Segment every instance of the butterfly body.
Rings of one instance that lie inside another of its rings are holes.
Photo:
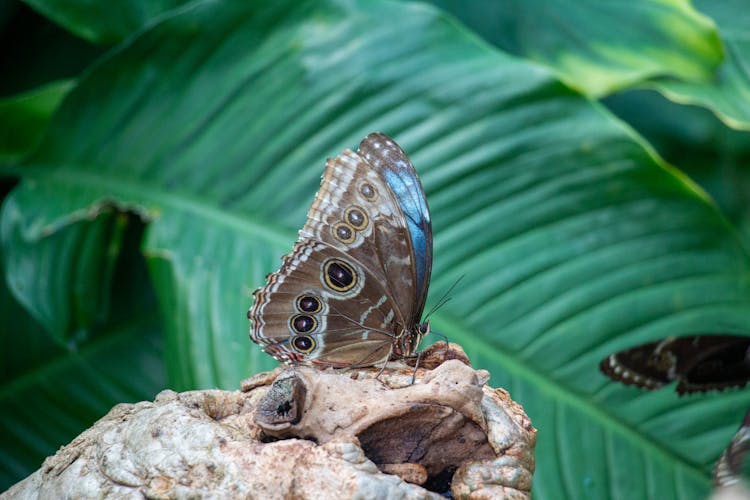
[[[321,185],[291,253],[283,257],[281,268],[268,276],[266,285],[254,293],[254,303],[248,314],[252,324],[250,334],[252,340],[264,346],[264,351],[285,363],[340,367],[370,366],[414,354],[422,337],[429,329],[428,323],[420,323],[430,279],[432,252],[431,220],[425,196],[415,170],[405,154],[393,140],[382,134],[374,133],[364,139],[356,152],[347,150],[327,162]]]

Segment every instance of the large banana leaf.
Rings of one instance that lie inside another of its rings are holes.
[[[600,106],[577,95],[543,69],[500,53],[436,10],[420,5],[375,1],[287,2],[267,4],[206,1],[189,4],[120,46],[84,76],[62,104],[40,146],[14,172],[24,178],[5,200],[1,219],[5,276],[17,300],[61,343],[114,336],[115,329],[100,330],[118,315],[116,257],[133,238],[116,224],[127,213],[146,222],[142,244],[162,314],[169,381],[171,388],[236,387],[240,378],[273,365],[247,338],[249,294],[291,246],[315,191],[325,158],[355,145],[368,132],[379,129],[395,137],[408,152],[421,175],[433,213],[436,246],[431,296],[438,297],[460,276],[465,276],[450,302],[433,316],[433,328],[465,346],[475,364],[484,368],[525,407],[539,431],[535,493],[538,498],[703,498],[709,487],[708,472],[750,403],[750,394],[740,391],[678,399],[671,391],[646,394],[608,382],[597,370],[597,362],[611,351],[666,335],[750,331],[747,254],[731,227],[701,191],[662,161],[629,129]]]
[[[678,104],[667,99],[664,95],[652,90],[637,90],[618,94],[605,100],[607,106],[644,136],[655,149],[670,163],[677,166],[705,189],[717,203],[722,211],[737,228],[746,245],[750,244],[750,131],[733,129],[720,120],[706,108]]]
[[[64,27],[71,32],[91,42],[99,44],[109,44],[118,42],[147,25],[155,18],[165,12],[186,2],[182,0],[136,0],[96,2],[84,0],[23,0],[29,5]]]
[[[723,55],[719,34],[711,20],[696,10],[685,0],[636,0],[629,2],[604,2],[596,0],[509,0],[502,2],[487,0],[464,2],[460,0],[431,0],[436,4],[450,11],[490,41],[508,51],[545,64],[552,68],[570,85],[588,95],[601,97],[650,79],[664,76],[678,80],[705,82],[711,78]]]
[[[162,341],[149,308],[138,308],[144,317],[131,321],[112,322],[107,329],[107,335],[98,335],[68,343],[50,341],[49,334],[10,296],[4,282],[0,284],[0,336],[2,357],[0,380],[0,489],[6,488],[41,465],[41,459],[72,439],[110,409],[114,402],[137,401],[152,397],[165,383],[161,358],[163,354]]]
[[[612,2],[569,0],[504,1],[480,0],[468,3],[457,0],[431,0],[436,4],[448,9],[474,30],[503,49],[550,66],[568,84],[592,97],[603,97],[620,90],[632,88],[654,88],[676,102],[704,106],[733,128],[750,130],[750,74],[747,69],[750,58],[750,45],[747,34],[750,11],[745,0],[697,0],[694,6],[686,0],[637,0],[630,2]]]
[[[0,99],[0,115],[5,118],[0,123],[0,160],[9,161],[21,156],[35,147],[45,128],[49,119],[61,100],[71,87],[73,82],[67,81],[58,81],[26,93],[23,95]]]
[[[743,130],[750,130],[750,49],[750,39],[747,32],[750,21],[750,11],[746,2],[739,0],[724,0],[720,2],[701,0],[697,0],[695,6],[714,20],[720,30],[724,51],[724,59],[711,83],[707,85],[696,82],[666,79],[659,79],[652,85],[657,89],[676,102],[693,104],[703,106],[711,110],[721,119],[731,127]]]
[[[88,223],[82,222],[61,228],[31,244],[25,244],[20,237],[12,254],[21,258],[4,262],[6,269],[15,269],[7,277],[26,274],[30,284],[40,280],[43,284],[34,289],[42,295],[20,297],[33,300],[27,306],[35,310],[36,320],[10,294],[4,279],[0,287],[0,430],[0,489],[4,489],[39,467],[43,458],[73,438],[103,415],[117,402],[132,402],[153,398],[157,392],[165,387],[162,340],[143,258],[135,252],[139,227],[122,216],[110,214]],[[75,328],[67,338],[49,334],[67,328],[75,310],[88,320],[88,328]],[[89,280],[117,285],[94,287],[104,300],[84,291]],[[4,208],[4,217],[12,217],[13,207],[8,203]],[[107,241],[108,234],[119,244],[117,249]],[[25,288],[26,282],[17,282],[14,287]],[[3,243],[13,239],[4,233]],[[49,323],[53,318],[64,323]]]

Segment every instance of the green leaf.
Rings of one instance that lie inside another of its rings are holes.
[[[718,2],[699,0],[695,3],[697,9],[713,18],[719,28],[725,54],[725,58],[712,81],[708,83],[674,80],[658,80],[651,85],[676,102],[701,105],[709,109],[731,127],[743,130],[750,130],[750,40],[747,34],[747,28],[750,18],[746,2],[735,0]]]
[[[629,2],[603,2],[596,0],[548,0],[496,2],[489,0],[466,3],[459,0],[431,0],[435,4],[447,9],[488,40],[503,49],[549,66],[570,86],[591,97],[601,97],[655,77],[666,77],[679,80],[704,82],[712,78],[714,70],[722,58],[721,44],[714,25],[684,0],[640,0]]]
[[[91,62],[104,53],[104,48],[91,45],[56,26],[18,0],[11,0],[0,5],[0,20],[2,45],[7,48],[0,58],[0,73],[3,77],[0,81],[0,95],[4,98],[29,92],[59,82],[76,78]]]
[[[72,86],[72,81],[66,80],[52,83],[21,95],[0,99],[0,115],[3,119],[0,123],[0,160],[10,160],[18,158],[35,147],[56,107]]]
[[[2,359],[0,367],[0,380],[4,384],[22,375],[28,370],[46,363],[65,353],[65,347],[52,340],[42,327],[18,303],[7,288],[4,280],[0,280],[0,336]]]
[[[1,333],[4,347],[13,349],[3,350],[2,363],[11,362],[15,357],[30,361],[31,353],[45,358],[43,362],[26,367],[25,373],[10,380],[3,379],[0,385],[0,462],[0,490],[5,490],[13,484],[40,467],[44,459],[107,413],[114,404],[144,400],[152,400],[165,383],[161,360],[162,348],[158,330],[147,323],[139,322],[116,329],[77,350],[67,351],[52,347],[49,339],[40,328],[8,329],[5,324]],[[16,309],[14,318],[18,318],[21,312]]]
[[[102,44],[109,44],[118,42],[140,29],[164,12],[184,4],[187,0],[115,0],[104,2],[93,2],[89,0],[23,0],[28,4],[69,31],[93,43]]]
[[[39,467],[44,458],[72,439],[118,403],[153,399],[157,392],[165,387],[162,340],[156,321],[153,293],[149,293],[143,258],[135,252],[141,227],[131,222],[118,240],[121,247],[111,278],[118,285],[111,293],[114,304],[107,309],[109,314],[97,311],[107,322],[94,328],[79,329],[73,337],[52,336],[45,327],[34,319],[11,294],[3,279],[0,283],[0,408],[0,490],[4,490]],[[27,245],[38,271],[45,270],[46,274],[37,273],[27,276],[29,284],[40,285],[37,297],[44,304],[47,300],[44,288],[54,299],[62,296],[61,280],[55,280],[55,272],[70,265],[70,260],[56,258],[55,252],[46,252],[56,242],[62,242],[61,238],[86,234],[85,223],[58,233],[38,245],[44,252]],[[88,258],[89,265],[99,263],[91,252],[80,246],[76,249]],[[13,253],[15,242],[5,242],[3,251]],[[101,224],[91,223],[92,235],[100,234]],[[72,287],[71,297],[80,300],[80,287]],[[110,290],[101,287],[101,293],[109,299]]]
[[[679,399],[670,391],[647,394],[611,383],[596,371],[599,360],[612,351],[656,338],[702,332],[750,332],[748,256],[731,227],[701,190],[655,157],[647,145],[610,113],[571,91],[545,71],[495,50],[436,10],[421,5],[376,1],[288,2],[256,8],[244,2],[203,2],[192,4],[119,47],[82,79],[60,107],[42,144],[23,166],[24,178],[1,212],[5,234],[33,234],[33,228],[45,228],[42,244],[65,240],[90,213],[106,218],[102,208],[136,213],[147,222],[142,244],[162,311],[171,387],[236,387],[240,378],[272,364],[247,338],[249,293],[291,247],[318,184],[325,160],[377,129],[392,135],[408,152],[421,175],[433,213],[435,245],[432,297],[438,297],[460,276],[465,276],[453,299],[433,316],[434,329],[465,345],[476,365],[484,367],[525,407],[539,431],[536,488],[538,498],[624,498],[636,491],[653,498],[704,498],[710,486],[709,469],[736,429],[750,396],[741,391]],[[106,252],[92,252],[90,269],[105,269]],[[6,268],[11,283],[18,279],[16,266]],[[82,266],[82,261],[68,259],[64,266]]]
[[[698,0],[694,7],[682,0],[639,0],[631,3],[563,1],[504,2],[476,1],[469,4],[455,0],[432,0],[435,4],[444,7],[489,41],[506,50],[549,66],[570,86],[592,97],[604,97],[616,91],[632,88],[654,88],[677,103],[703,105],[734,129],[750,130],[750,74],[747,69],[750,45],[745,29],[750,21],[746,3],[742,0],[720,1]]]
[[[16,190],[4,203],[0,232],[5,249],[5,267],[10,270],[9,285],[14,294],[38,322],[45,326],[60,342],[65,342],[76,336],[85,335],[90,328],[106,320],[109,315],[109,291],[112,287],[111,278],[121,245],[121,240],[127,225],[127,218],[111,211],[100,213],[101,207],[92,207],[89,211],[70,214],[67,220],[57,221],[57,227],[50,227],[26,212],[29,204],[23,197],[24,193],[34,198],[40,196],[32,184],[27,184],[28,190]]]
[[[664,95],[652,90],[640,90],[617,94],[605,100],[607,106],[644,136],[670,164],[677,166],[705,189],[737,228],[746,244],[750,248],[750,167],[750,131],[735,130],[729,127],[706,108],[689,105],[681,105],[667,99]]]

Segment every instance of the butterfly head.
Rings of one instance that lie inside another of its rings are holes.
[[[429,333],[430,329],[429,321],[415,325],[413,330],[404,329],[398,339],[394,346],[391,358],[400,358],[412,356],[416,352],[423,337]]]
[[[425,321],[425,322],[418,324],[417,323],[416,329],[420,339],[429,334],[430,332],[430,325],[429,321]]]

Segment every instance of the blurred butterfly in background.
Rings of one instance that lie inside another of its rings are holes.
[[[676,389],[679,395],[691,393],[745,386],[750,378],[750,337],[731,335],[695,335],[682,337],[670,337],[641,345],[612,354],[601,361],[599,367],[604,374],[616,381],[646,389],[657,389],[674,381],[678,382]]]
[[[750,408],[745,414],[743,421],[728,445],[714,465],[712,477],[714,485],[717,489],[716,493],[726,489],[725,495],[721,497],[727,500],[733,499],[750,498],[750,486],[746,483],[747,473],[747,453],[750,446]],[[719,498],[713,495],[714,499]]]
[[[650,390],[659,388],[676,381],[676,390],[679,395],[745,386],[750,378],[750,337],[733,335],[694,335],[682,337],[670,337],[641,345],[612,354],[601,361],[599,367],[603,373],[616,381]],[[740,427],[714,466],[713,473],[714,495],[726,495],[720,498],[747,498],[750,491],[743,482],[747,471],[746,457],[750,442],[750,410],[748,410]]]
[[[424,192],[416,172],[405,153],[392,139],[381,133],[371,133],[361,142],[357,151],[345,150],[336,158],[328,159],[319,190],[307,215],[307,219],[291,252],[282,258],[283,264],[277,272],[268,275],[266,285],[254,292],[254,303],[248,314],[251,324],[250,336],[253,341],[264,346],[263,350],[281,362],[329,367],[364,367],[384,364],[389,360],[412,356],[429,328],[429,322],[420,323],[429,285],[432,261],[432,235],[430,214]]]

